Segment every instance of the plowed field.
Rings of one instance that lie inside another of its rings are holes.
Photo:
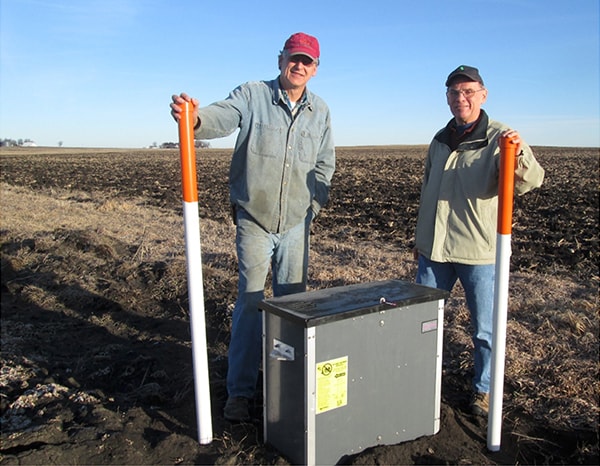
[[[290,464],[276,449],[263,443],[261,386],[253,403],[254,423],[232,424],[223,419],[229,326],[237,286],[234,229],[229,217],[227,179],[230,150],[206,149],[198,151],[199,206],[214,439],[209,445],[198,445],[197,438],[182,213],[179,152],[172,150],[17,149],[0,149],[2,208],[0,231],[2,267],[1,284],[1,464]],[[460,288],[455,289],[445,308],[441,430],[438,434],[395,445],[379,445],[339,459],[345,464],[597,464],[599,407],[598,300],[599,153],[598,149],[537,147],[533,149],[546,172],[544,186],[515,200],[506,363],[502,449],[494,454],[486,449],[486,420],[470,415],[468,405],[472,364],[468,314]],[[415,267],[411,253],[426,146],[420,146],[340,148],[330,201],[313,225],[310,289],[389,279],[414,280]]]

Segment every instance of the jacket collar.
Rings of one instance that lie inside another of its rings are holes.
[[[457,147],[451,147],[456,144],[452,142],[457,140],[455,135],[456,129],[456,121],[454,118],[447,124],[445,128],[436,135],[435,139],[448,146],[453,150],[465,151],[466,150],[473,150],[485,147],[489,144],[487,136],[487,131],[489,120],[487,113],[481,108],[481,113],[473,128],[467,131],[464,136],[459,137]]]

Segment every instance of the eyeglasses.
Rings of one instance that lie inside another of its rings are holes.
[[[299,54],[300,55],[294,55],[289,57],[289,61],[294,64],[301,63],[305,66],[309,66],[313,64],[317,64],[319,60],[314,60],[308,56]]]
[[[485,90],[484,88],[478,89],[472,89],[468,88],[466,89],[448,89],[446,93],[448,96],[454,99],[455,98],[462,94],[465,98],[469,99],[473,97],[477,92]]]

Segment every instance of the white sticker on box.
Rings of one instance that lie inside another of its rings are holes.
[[[438,322],[436,318],[435,320],[433,320],[422,322],[422,333],[425,333],[437,330],[438,326]]]

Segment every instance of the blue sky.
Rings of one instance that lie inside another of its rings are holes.
[[[445,101],[445,77],[460,63],[478,67],[490,93],[484,107],[492,118],[516,128],[531,145],[600,146],[599,49],[599,0],[413,0],[362,1],[308,0],[300,2],[233,0],[0,0],[0,138],[32,139],[39,145],[74,147],[146,147],[154,142],[177,141],[177,128],[169,113],[170,95],[184,91],[200,99],[202,106],[223,98],[241,82],[277,77],[277,55],[291,32],[303,31],[318,37],[321,44],[321,67],[308,86],[327,101],[331,110],[336,145],[428,144],[435,132],[452,118]],[[213,147],[233,147],[233,137],[210,141]]]

